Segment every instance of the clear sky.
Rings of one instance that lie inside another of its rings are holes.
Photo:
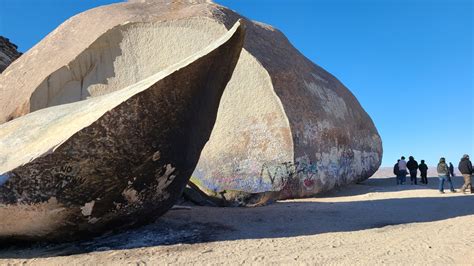
[[[284,33],[295,47],[310,59],[337,77],[352,91],[375,122],[383,141],[384,151],[383,166],[391,166],[400,155],[413,155],[417,159],[425,159],[429,165],[435,165],[439,157],[443,156],[456,164],[464,152],[474,156],[474,106],[474,62],[473,44],[474,28],[474,1],[467,0],[240,0],[217,0],[217,2],[234,10],[249,18],[273,25]],[[107,0],[0,0],[0,34],[11,39],[22,51],[26,51],[66,19],[73,15],[93,7],[119,1]]]

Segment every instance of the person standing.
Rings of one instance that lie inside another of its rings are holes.
[[[454,173],[454,167],[452,163],[450,161],[448,169],[449,169],[449,171],[450,177],[454,177],[455,176]]]
[[[474,193],[472,186],[471,180],[471,176],[473,173],[473,169],[471,161],[469,159],[469,155],[465,154],[461,159],[458,168],[462,175],[464,179],[464,183],[461,189],[464,194],[467,188],[471,189],[471,193]]]
[[[410,155],[409,160],[407,163],[407,167],[409,171],[410,175],[411,184],[413,185],[413,184],[417,185],[417,178],[418,162],[413,158],[415,157],[411,156]]]
[[[400,176],[402,186],[406,180],[407,170],[407,164],[403,155],[398,163],[398,165]]]
[[[393,168],[393,172],[396,177],[397,186],[398,185],[399,185],[401,180],[400,179],[400,173],[399,169],[398,164],[400,160],[399,158],[396,164],[395,164]]]
[[[426,166],[424,159],[423,161],[422,159],[418,167],[420,171],[421,181],[421,183],[426,184],[428,184],[427,174],[428,168],[427,164]]]
[[[448,168],[448,181],[451,181],[451,183],[453,179],[451,178],[454,177],[454,168],[451,162],[450,161]]]
[[[449,170],[444,157],[441,157],[437,166],[437,171],[439,179],[439,191],[440,193],[444,193],[444,182],[447,181],[449,182],[451,192],[456,192],[450,179],[448,179],[449,171]]]

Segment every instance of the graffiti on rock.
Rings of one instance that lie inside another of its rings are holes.
[[[301,161],[295,162],[286,162],[279,164],[271,165],[264,163],[261,170],[260,175],[261,183],[268,179],[274,188],[282,188],[296,181],[294,180],[303,181],[304,186],[308,187],[312,187],[315,183],[313,179],[317,177],[318,169],[316,164],[310,161],[309,162]]]
[[[5,174],[1,174],[0,177],[0,186],[4,184],[10,177],[10,174],[8,173],[3,173]]]
[[[19,171],[14,171],[1,175],[3,176],[9,177],[0,184],[0,191],[2,195],[0,199],[3,203],[28,202],[43,202],[54,196],[65,194],[66,191],[76,191],[77,189],[84,181],[78,174],[80,172],[78,168],[68,164],[64,165],[55,166],[48,169],[39,169],[35,167],[25,168]]]

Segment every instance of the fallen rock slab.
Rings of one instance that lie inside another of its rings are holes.
[[[70,103],[44,108],[0,125],[0,228],[0,240],[49,240],[64,241],[98,234],[106,231],[129,227],[153,221],[169,209],[181,194],[199,158],[200,153],[212,130],[222,93],[233,72],[242,48],[244,36],[243,26],[238,21],[228,32],[203,49],[151,76],[127,87],[104,95]],[[102,38],[121,30],[119,25],[99,38],[100,43]]]

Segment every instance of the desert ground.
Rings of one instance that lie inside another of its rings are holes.
[[[325,264],[470,264],[474,264],[474,194],[450,193],[448,188],[445,195],[437,192],[437,177],[430,177],[428,185],[410,185],[396,186],[394,177],[373,177],[363,182],[347,186],[314,198],[280,201],[267,206],[251,208],[219,208],[195,206],[177,206],[153,224],[125,232],[104,236],[88,241],[59,244],[38,243],[28,246],[7,246],[0,250],[0,264],[54,265],[103,264],[133,264],[137,265],[176,264],[296,264],[312,263]],[[462,185],[460,176],[454,178],[456,189]],[[386,171],[378,174],[389,175]]]

